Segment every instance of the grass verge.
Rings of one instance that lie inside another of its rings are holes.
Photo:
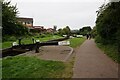
[[[113,60],[118,63],[120,63],[120,55],[118,55],[118,53],[117,46],[111,45],[103,45],[99,43],[97,43],[97,45],[100,49],[104,51],[104,53],[108,55],[108,56],[112,58],[112,60]]]
[[[84,38],[71,38],[73,39],[69,39],[70,43],[70,46],[74,48],[76,48],[76,47],[81,45],[86,39]]]
[[[49,61],[41,60],[35,57],[29,57],[21,56],[17,56],[15,57],[11,57],[3,58],[2,63],[3,63],[2,66],[2,72],[3,70],[2,77],[5,78],[62,78],[62,74],[64,74],[64,72],[65,66],[63,62],[55,61]]]

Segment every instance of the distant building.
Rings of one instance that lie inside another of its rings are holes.
[[[48,32],[46,33],[54,33],[56,28],[55,26],[53,30],[52,28],[45,29],[44,26],[33,26],[33,18],[29,18],[21,17],[16,18],[18,19],[18,22],[22,24],[28,28],[28,31],[33,32],[44,33]]]
[[[44,26],[33,26],[33,30],[38,32],[41,33],[45,33],[46,31],[46,29],[44,29]]]
[[[17,21],[24,25],[29,29],[32,29],[33,27],[33,18],[28,18],[18,17],[17,19],[19,20]]]
[[[33,26],[33,28],[39,30],[43,30],[44,28],[44,26]]]
[[[54,31],[54,29],[50,28],[46,29],[46,32],[51,33],[55,32]]]

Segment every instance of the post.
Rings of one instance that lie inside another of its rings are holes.
[[[35,53],[39,53],[39,42],[41,41],[37,40],[36,41],[36,46]]]
[[[21,38],[19,38],[19,45],[21,45]]]
[[[36,42],[36,46],[35,53],[39,53],[39,42]]]
[[[34,45],[34,38],[32,38],[33,43]]]

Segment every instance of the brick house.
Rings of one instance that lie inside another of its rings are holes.
[[[49,33],[53,33],[54,31],[54,29],[50,28],[46,29],[46,32]]]
[[[46,31],[46,29],[44,29],[44,26],[33,26],[33,30],[38,32],[41,33],[45,33]]]
[[[17,21],[24,25],[29,29],[32,29],[33,27],[33,18],[28,18],[18,17],[17,19],[19,20]]]

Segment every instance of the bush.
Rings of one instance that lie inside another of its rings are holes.
[[[105,39],[98,35],[95,37],[95,42],[97,43],[101,43],[105,45],[108,44],[108,41]]]

